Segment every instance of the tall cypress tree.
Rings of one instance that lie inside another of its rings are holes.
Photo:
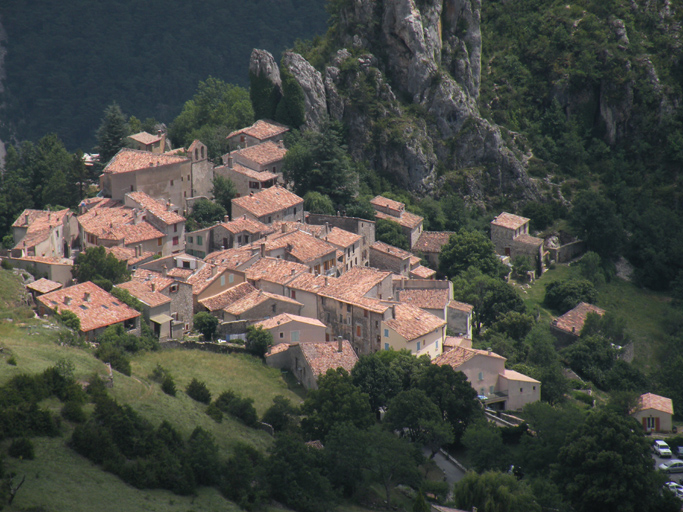
[[[100,161],[104,166],[121,148],[125,147],[125,139],[128,135],[128,128],[125,117],[118,104],[114,102],[105,109],[102,122],[97,132],[97,136],[98,144],[96,149],[100,156]]]

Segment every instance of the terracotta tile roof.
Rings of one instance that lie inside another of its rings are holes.
[[[673,403],[671,399],[651,393],[647,393],[640,396],[638,405],[636,410],[646,410],[651,409],[674,415]]]
[[[288,287],[292,289],[305,291],[318,294],[316,293],[325,286],[325,277],[321,275],[314,275],[311,273],[300,274],[287,284]]]
[[[292,304],[298,306],[303,307],[303,304],[297,301],[281,295],[274,294],[260,290],[255,290],[222,309],[226,312],[234,316],[238,316],[243,314],[257,306],[269,300],[273,300],[277,302],[282,302]]]
[[[326,229],[324,225],[316,225],[306,224],[296,221],[279,221],[273,222],[270,226],[272,229],[272,236],[274,237],[281,236],[281,234],[298,230],[310,234],[319,238],[324,234]]]
[[[304,356],[316,378],[324,374],[330,369],[336,369],[340,367],[350,372],[353,368],[358,360],[358,358],[351,345],[348,340],[342,340],[342,352],[338,352],[338,342],[300,342],[299,346]]]
[[[602,316],[606,311],[594,305],[582,302],[573,309],[564,314],[553,321],[552,325],[558,329],[568,333],[574,334],[579,336],[583,327],[588,314],[592,312]]]
[[[260,140],[263,140],[282,134],[290,130],[287,126],[268,120],[258,120],[251,126],[234,131],[229,134],[227,138],[229,139],[237,135],[245,134]]]
[[[541,382],[537,380],[518,372],[508,369],[504,369],[499,375],[509,380],[521,382],[527,382],[539,384]]]
[[[474,307],[472,305],[454,300],[451,300],[448,304],[449,308],[468,313],[472,311],[473,311]]]
[[[523,243],[534,246],[540,246],[544,244],[544,239],[543,239],[526,234],[521,234],[514,238],[515,242]]]
[[[430,279],[436,275],[436,271],[424,266],[420,265],[410,270],[410,276],[415,277],[421,279]]]
[[[140,256],[135,256],[135,250],[133,247],[117,246],[112,247],[105,247],[105,251],[113,255],[120,261],[124,261],[129,265],[133,265],[148,258],[152,258],[156,253],[149,251],[143,251]]]
[[[160,202],[141,191],[137,191],[126,194],[129,197],[142,208],[146,210],[163,222],[168,225],[185,222],[186,219],[174,211],[168,209],[173,207],[170,202],[166,203]]]
[[[165,235],[146,221],[134,224],[136,217],[132,208],[121,206],[110,207],[96,207],[78,216],[78,222],[85,232],[95,235],[98,239],[119,241],[126,245],[137,243],[143,241],[161,238]]]
[[[27,288],[38,292],[42,294],[48,293],[56,290],[62,287],[62,284],[54,281],[49,280],[45,278],[42,278],[38,280],[31,283],[26,286]]]
[[[398,290],[398,301],[404,303],[411,304],[424,309],[437,309],[444,310],[448,303],[449,289],[410,289],[406,290]]]
[[[111,160],[104,169],[103,173],[108,174],[116,174],[135,171],[148,168],[180,163],[190,161],[187,157],[164,153],[160,154],[126,148],[122,148]]]
[[[505,361],[505,358],[493,352],[489,352],[485,350],[480,350],[459,346],[451,350],[442,354],[434,360],[434,363],[441,366],[448,365],[456,369],[469,360],[478,355],[500,359]]]
[[[176,278],[180,278],[182,280],[186,280],[193,272],[194,270],[176,267],[167,271],[167,276]]]
[[[208,263],[215,264],[234,270],[239,270],[241,266],[254,257],[255,251],[251,246],[244,246],[239,248],[227,249],[213,252],[205,257],[204,261]]]
[[[351,246],[362,239],[362,236],[335,227],[330,230],[329,234],[323,238],[328,242],[338,247],[342,248],[346,248]]]
[[[321,295],[327,296],[349,302],[357,302],[392,273],[387,272],[383,272],[373,268],[367,267],[354,267],[338,278],[328,278],[328,286],[324,287],[320,292]],[[382,310],[387,310],[385,306]]]
[[[49,211],[25,209],[22,213],[15,221],[12,225],[12,227],[27,229],[26,233],[22,240],[13,247],[16,249],[34,247],[48,238],[54,228],[63,225],[65,218],[70,211],[69,209],[60,210],[55,212]]]
[[[247,295],[257,290],[250,284],[246,282],[243,282],[216,295],[200,300],[199,303],[211,312],[224,309],[233,303],[241,299]]]
[[[383,196],[379,195],[370,201],[371,206],[375,206],[382,207],[398,211],[403,211],[405,208],[405,204],[401,202],[392,200]]]
[[[413,256],[410,257],[409,261],[411,268],[411,269],[416,267],[419,266],[420,266],[421,258],[418,257],[413,255]]]
[[[157,135],[153,135],[147,132],[143,131],[129,136],[128,138],[145,145],[149,145],[160,141],[161,137]]]
[[[131,279],[143,282],[149,285],[154,284],[156,291],[164,290],[175,282],[174,278],[167,277],[163,277],[161,273],[145,269],[138,268],[134,272]]]
[[[411,253],[396,247],[390,245],[380,241],[377,241],[370,246],[370,250],[374,250],[389,256],[403,260],[409,259],[413,256]]]
[[[454,232],[442,231],[437,232],[427,231],[423,231],[412,249],[415,251],[419,251],[427,253],[440,253],[442,246],[449,242],[450,235],[454,234]]]
[[[290,348],[290,344],[288,343],[278,343],[270,347],[268,353],[266,354],[266,358],[269,356],[273,355],[286,351]]]
[[[88,198],[81,201],[78,208],[83,208],[86,212],[94,208],[111,208],[117,206],[121,206],[120,202],[111,198],[99,197],[92,198]]]
[[[444,345],[444,351],[451,350],[457,347],[461,346],[465,343],[471,344],[471,339],[461,336],[446,336],[444,342],[443,347]]]
[[[336,248],[332,245],[310,234],[303,231],[296,230],[282,234],[275,233],[274,235],[269,236],[265,243],[267,252],[285,248],[287,254],[303,263],[308,263],[324,257],[336,252]],[[257,246],[260,242],[255,243]]]
[[[251,146],[231,152],[232,157],[238,156],[262,166],[272,164],[280,161],[285,157],[287,150],[276,143],[271,141],[267,141],[259,144]]]
[[[271,329],[292,322],[297,322],[324,328],[327,326],[319,320],[311,318],[287,313],[283,313],[271,318],[259,322],[253,325],[262,327],[265,329]]]
[[[283,187],[275,186],[263,190],[253,195],[232,199],[233,204],[241,207],[256,217],[261,217],[299,205],[303,206],[303,199]]]
[[[402,212],[401,217],[396,217],[377,211],[375,216],[380,219],[392,221],[396,222],[402,226],[406,227],[410,229],[414,229],[420,225],[423,221],[423,218],[419,216],[406,211]]]
[[[427,312],[420,308],[410,304],[398,303],[394,305],[395,317],[384,322],[387,325],[408,341],[415,339],[430,333],[446,325],[446,321],[439,318],[432,314]]]
[[[238,163],[233,163],[233,167],[228,169],[243,175],[247,177],[252,180],[257,181],[261,183],[278,178],[278,174],[273,173],[265,170],[260,172],[248,168]]]
[[[140,242],[162,238],[164,234],[149,223],[144,221],[135,225],[124,225],[114,229],[117,231],[111,233],[115,236],[119,234],[123,234],[123,240],[125,245],[135,244]],[[107,238],[104,236],[100,238]]]
[[[86,332],[139,317],[140,313],[120,301],[91,282],[84,282],[65,289],[59,290],[41,296],[36,299],[51,310],[60,312],[67,310],[75,314],[80,320],[82,332]]]
[[[227,268],[222,266],[206,263],[201,269],[197,269],[193,274],[186,279],[186,282],[192,285],[192,291],[193,295],[197,295],[201,293],[211,284],[222,275],[221,274],[227,270]]]
[[[147,283],[143,281],[136,280],[132,280],[127,282],[115,286],[117,287],[126,290],[133,296],[151,308],[172,302],[171,299],[158,291],[152,289],[152,283]]]
[[[276,258],[266,257],[259,260],[246,270],[246,275],[247,279],[256,282],[263,280],[283,285],[288,283],[296,276],[303,273],[310,273],[310,268],[300,263],[288,261]]]
[[[37,262],[49,264],[53,265],[56,264],[71,266],[73,265],[73,260],[66,258],[53,257],[39,256],[29,256],[31,255],[18,258],[12,258],[20,261]]]
[[[492,220],[491,223],[493,225],[500,226],[505,228],[514,230],[522,227],[525,223],[529,222],[530,219],[512,214],[503,212]]]
[[[187,149],[187,152],[190,153],[204,145],[199,139],[194,139],[193,141]]]

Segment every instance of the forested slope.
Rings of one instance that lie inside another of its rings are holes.
[[[198,82],[212,75],[232,83],[246,85],[249,56],[253,47],[264,48],[276,53],[293,44],[295,38],[309,38],[326,30],[325,0],[208,0],[200,2],[187,2],[180,0],[150,0],[146,2],[127,0],[108,1],[4,0],[0,5],[0,20],[7,33],[5,110],[0,138],[7,142],[12,129],[17,140],[37,140],[47,133],[56,132],[70,150],[79,147],[88,152],[95,143],[94,134],[105,106],[116,100],[124,111],[142,118],[151,117],[169,123],[180,111],[183,104],[196,90]]]

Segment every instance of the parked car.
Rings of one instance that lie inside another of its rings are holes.
[[[683,473],[683,461],[678,459],[672,459],[668,461],[663,463],[658,466],[658,469],[664,472],[669,473]]]
[[[655,440],[652,447],[654,452],[663,458],[668,458],[672,457],[672,453],[670,448],[667,443],[661,440]]]
[[[678,446],[676,449],[677,457],[679,458],[683,458],[683,444],[682,446]]]
[[[678,498],[683,499],[683,485],[677,483],[672,481],[671,481],[664,483],[664,486],[673,492]]]

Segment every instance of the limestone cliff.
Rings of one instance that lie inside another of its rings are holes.
[[[536,188],[525,172],[525,156],[520,149],[506,145],[500,128],[482,118],[477,107],[481,68],[480,0],[350,0],[338,13],[331,34],[340,49],[326,62],[321,75],[300,54],[286,53],[282,63],[294,76],[305,93],[306,127],[317,128],[327,115],[345,123],[349,130],[349,148],[355,158],[366,161],[381,175],[391,177],[403,187],[414,190],[431,191],[438,185],[438,174],[474,168],[481,179],[468,181],[466,193],[475,196],[515,193],[517,198],[531,199],[537,196]]]

